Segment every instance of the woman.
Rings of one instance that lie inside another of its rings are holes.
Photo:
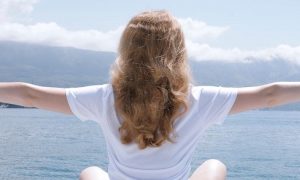
[[[63,88],[43,87],[31,84],[17,82],[13,83],[0,83],[0,102],[15,104],[69,114],[73,114],[82,120],[92,120],[98,123],[102,129],[106,142],[109,160],[108,173],[97,167],[89,167],[81,172],[80,179],[84,180],[111,179],[115,180],[132,179],[194,180],[199,179],[226,179],[226,166],[218,160],[212,159],[205,161],[189,178],[191,157],[199,138],[203,133],[205,129],[214,124],[221,124],[227,115],[254,109],[270,107],[298,101],[300,100],[300,82],[278,82],[255,87],[231,88],[208,86],[193,86],[191,82],[183,33],[179,24],[174,17],[165,11],[150,11],[141,13],[133,17],[126,27],[122,35],[119,47],[119,56],[111,71],[111,84],[106,84],[75,88]]]

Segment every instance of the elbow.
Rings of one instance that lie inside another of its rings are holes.
[[[272,84],[268,84],[266,88],[265,87],[263,95],[266,103],[266,107],[269,108],[271,108],[278,105],[278,97],[280,86],[278,83],[270,83]]]
[[[28,107],[34,107],[34,97],[35,99],[34,95],[31,90],[31,84],[27,83],[21,83],[20,85],[23,93],[22,95],[22,99],[23,103],[22,101],[23,106]]]

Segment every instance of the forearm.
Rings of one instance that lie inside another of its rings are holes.
[[[0,102],[6,103],[13,104],[30,107],[31,105],[30,100],[27,89],[27,85],[26,83],[18,82],[3,82],[5,83],[0,83]]]
[[[295,102],[300,102],[300,82],[275,82],[277,83],[273,83],[273,87],[272,96],[270,103],[270,107],[279,106],[277,105],[282,105]]]

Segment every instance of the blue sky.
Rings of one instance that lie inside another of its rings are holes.
[[[76,1],[66,0],[0,0],[0,40],[9,40],[31,42],[59,46],[69,46],[77,48],[105,51],[115,51],[120,34],[126,24],[132,16],[144,10],[165,9],[170,11],[181,22],[186,35],[187,45],[191,56],[197,59],[246,59],[250,57],[258,59],[271,59],[275,56],[291,60],[300,59],[300,23],[298,23],[300,16],[300,1],[296,0],[250,0],[239,1],[237,0],[228,0],[224,1],[216,0],[183,0],[130,0],[124,1],[118,0],[108,0],[104,1],[96,0],[80,0]]]
[[[212,43],[222,47],[237,47],[251,49],[264,48],[281,44],[300,45],[300,23],[297,22],[300,18],[300,1],[296,0],[247,0],[243,1],[237,0],[228,0],[224,1],[216,0],[183,0],[130,0],[132,1],[112,0],[101,1],[97,0],[82,0],[78,1],[64,0],[41,0],[36,5],[32,15],[33,21],[38,22],[46,22],[53,21],[65,27],[72,29],[97,29],[105,31],[114,29],[123,24],[126,24],[131,17],[142,10],[153,9],[164,9],[168,10],[177,17],[184,18],[192,17],[191,18],[203,21],[211,25],[222,26],[230,26],[230,30],[222,38]]]

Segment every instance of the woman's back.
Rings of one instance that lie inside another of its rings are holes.
[[[159,147],[148,147],[141,150],[136,143],[125,144],[121,143],[119,129],[121,125],[122,121],[117,115],[115,110],[113,89],[111,84],[99,85],[66,89],[67,99],[73,113],[81,120],[92,120],[97,122],[101,127],[106,140],[109,162],[108,173],[111,179],[171,179],[188,179],[190,172],[190,168],[191,157],[199,138],[207,127],[214,124],[221,124],[226,116],[229,112],[235,100],[237,93],[236,88],[228,88],[208,86],[196,86],[190,85],[188,98],[189,110],[182,116],[177,119],[174,124],[174,136],[175,143],[166,141]]]

